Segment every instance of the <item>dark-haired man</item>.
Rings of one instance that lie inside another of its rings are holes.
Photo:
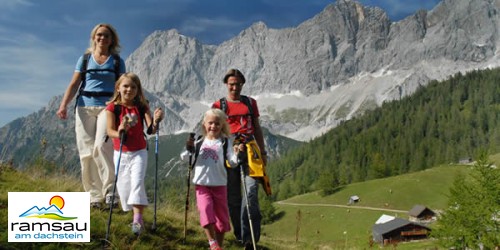
[[[248,96],[240,95],[245,82],[245,76],[237,69],[230,69],[224,76],[223,81],[226,86],[228,91],[227,96],[213,103],[212,107],[224,110],[227,115],[227,120],[230,126],[231,134],[236,137],[243,137],[253,139],[257,142],[261,152],[264,165],[267,161],[267,154],[265,150],[264,140],[262,131],[259,121],[259,112],[256,100]],[[246,199],[242,198],[240,168],[227,169],[228,177],[228,182],[227,186],[228,194],[228,203],[231,220],[235,238],[245,244],[245,249],[253,249],[251,231],[248,214],[246,208]],[[259,179],[248,175],[248,163],[242,164],[245,174],[245,181],[251,219],[255,242],[259,242],[261,227],[261,216],[258,198],[258,193]]]

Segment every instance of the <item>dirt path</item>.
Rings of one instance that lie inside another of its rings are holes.
[[[358,209],[372,210],[379,211],[383,211],[399,213],[406,213],[409,211],[403,210],[399,210],[382,208],[370,207],[359,206],[349,205],[326,204],[308,204],[294,203],[290,202],[278,201],[277,203],[281,205],[301,206],[318,207],[337,207],[341,208]]]

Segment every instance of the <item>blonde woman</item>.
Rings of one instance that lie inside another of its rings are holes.
[[[65,92],[56,115],[61,119],[68,119],[68,105],[76,95],[75,114],[75,132],[81,167],[81,177],[84,190],[90,193],[91,201],[91,207],[100,209],[104,200],[109,205],[111,199],[114,180],[114,174],[113,153],[111,141],[106,140],[106,114],[104,110],[106,103],[113,94],[116,79],[126,70],[124,61],[118,56],[120,49],[120,41],[116,30],[109,24],[97,24],[90,33],[90,46],[78,60],[71,80]]]

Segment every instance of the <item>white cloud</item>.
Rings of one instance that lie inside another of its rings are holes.
[[[63,93],[72,75],[76,58],[73,58],[74,62],[70,63],[63,59],[68,54],[75,54],[70,52],[74,49],[67,47],[63,47],[47,42],[41,40],[30,34],[15,32],[6,33],[1,31],[0,50],[0,81],[2,84],[2,90],[0,94],[0,112],[9,112],[5,109],[20,109],[36,111],[47,103],[52,97]],[[12,37],[6,40],[5,37]]]
[[[149,0],[137,1],[125,0],[118,3],[114,1],[103,1],[59,0],[49,1],[27,0],[2,0],[2,15],[0,15],[0,78],[2,89],[0,93],[0,127],[17,114],[25,115],[40,109],[54,96],[62,94],[70,81],[77,58],[88,45],[90,29],[98,22],[111,22],[119,31],[122,44],[122,56],[126,56],[135,49],[153,30],[164,30],[175,28],[183,34],[211,42],[218,43],[236,35],[256,21],[274,22],[281,21],[286,27],[288,22],[300,22],[313,15],[310,8],[302,8],[298,6],[324,6],[335,1],[328,0],[274,1],[267,0],[253,2],[216,0],[208,4],[194,0]],[[401,12],[410,13],[419,8],[432,8],[439,0],[410,1],[406,0],[369,1],[361,0],[360,2],[372,2],[371,6],[380,6],[391,16]],[[275,8],[288,7],[296,11],[267,12],[262,8],[250,7],[265,5]],[[228,4],[240,12],[235,16],[231,16],[233,9],[224,9]],[[242,12],[240,6],[246,6],[251,8]]]
[[[2,8],[4,8],[4,10],[11,10],[16,9],[22,7],[31,6],[34,4],[30,1],[24,0],[3,0],[2,3]]]

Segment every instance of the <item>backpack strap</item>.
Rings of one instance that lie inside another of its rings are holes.
[[[85,53],[83,56],[82,66],[80,70],[80,80],[81,78],[80,92],[85,87],[85,83],[86,79],[85,75],[87,72],[88,64],[91,54],[92,53]]]
[[[145,114],[146,110],[146,106],[142,106],[142,105],[138,107],[139,111],[139,114],[141,119],[143,123],[143,126],[146,125]],[[152,126],[150,126],[151,127],[146,129],[147,132],[142,131],[146,141],[146,149],[148,152],[149,148],[149,144],[147,142],[147,137],[146,133],[149,132],[148,134],[152,134]],[[152,123],[150,124],[152,125]]]
[[[201,147],[204,141],[204,138],[201,134],[195,141],[195,150],[194,159],[191,166],[190,166],[192,170],[194,166],[198,157]],[[222,145],[223,143],[223,151],[224,165],[227,166],[227,157],[228,143],[228,139],[229,138],[225,137],[223,139]]]
[[[120,73],[120,66],[121,60],[119,55],[117,54],[113,54],[111,55],[113,59],[113,69],[88,69],[88,63],[90,59],[91,53],[85,53],[83,57],[81,72],[82,74],[81,78],[83,82],[85,79],[85,74],[89,72],[113,72],[115,75],[115,81],[116,79],[117,81],[121,74]]]
[[[220,104],[220,108],[223,112],[227,114],[227,101],[225,97],[221,98],[220,98],[219,102]]]
[[[242,102],[247,106],[249,113],[247,114],[253,118],[253,109],[251,104],[251,100],[248,96],[244,95],[241,95],[240,98],[241,102]],[[227,99],[224,97],[219,99],[220,107],[220,108],[227,116],[227,107],[228,107],[227,103]]]
[[[144,130],[144,125],[146,125],[145,114],[146,110],[146,106],[140,105],[139,104],[138,108],[140,119],[142,120],[143,128]],[[152,127],[146,129],[148,134],[152,134],[153,133],[148,133],[152,131]],[[143,131],[143,134],[145,138],[145,139],[147,143],[147,137],[146,132]],[[146,143],[146,149],[149,150],[149,144]]]
[[[112,54],[113,62],[114,67],[113,70],[105,69],[92,69],[88,70],[88,64],[90,59],[91,53],[87,52],[82,57],[82,65],[80,69],[80,78],[81,82],[79,88],[78,93],[75,99],[75,103],[74,107],[75,113],[76,111],[77,104],[80,96],[85,93],[91,96],[97,96],[95,97],[104,96],[110,96],[110,93],[88,92],[84,91],[84,90],[86,83],[86,73],[90,72],[105,71],[109,71],[114,72],[115,76],[115,82],[121,76],[120,71],[120,66],[121,60],[119,55],[117,54]]]
[[[138,107],[139,115],[143,123],[143,124],[147,124],[146,123],[145,117],[146,107],[141,105],[139,106]]]
[[[224,165],[227,166],[227,158],[228,142],[228,138],[226,137],[224,137],[223,144],[223,153]]]
[[[253,118],[253,109],[251,104],[251,100],[248,96],[242,95],[241,96],[240,100],[244,102],[243,103],[247,106],[249,111],[249,115]]]
[[[122,109],[122,106],[120,104],[116,104],[115,103],[113,112],[115,116],[115,126],[118,126],[119,122],[119,117],[121,113]],[[107,134],[105,138],[105,143],[110,138]],[[123,136],[125,136],[124,141],[126,140],[126,134]],[[76,108],[76,103],[75,106]]]
[[[118,125],[120,121],[119,119],[122,111],[122,105],[118,104],[116,104],[115,103],[113,112],[115,116],[115,126],[119,126]]]
[[[197,160],[200,150],[202,144],[204,140],[203,136],[201,135],[199,135],[197,139],[195,141],[195,148],[194,161],[193,159],[191,166],[191,168],[192,170]]]
[[[82,56],[83,58],[82,65],[80,69],[80,80],[81,80],[79,88],[77,95],[75,99],[74,111],[76,114],[76,110],[79,97],[81,96],[85,87],[86,83],[86,75],[88,64],[89,59],[91,54],[90,53],[86,53]]]
[[[118,54],[114,54],[112,55],[114,62],[114,69],[115,77],[115,81],[121,76],[120,71],[120,56]]]

